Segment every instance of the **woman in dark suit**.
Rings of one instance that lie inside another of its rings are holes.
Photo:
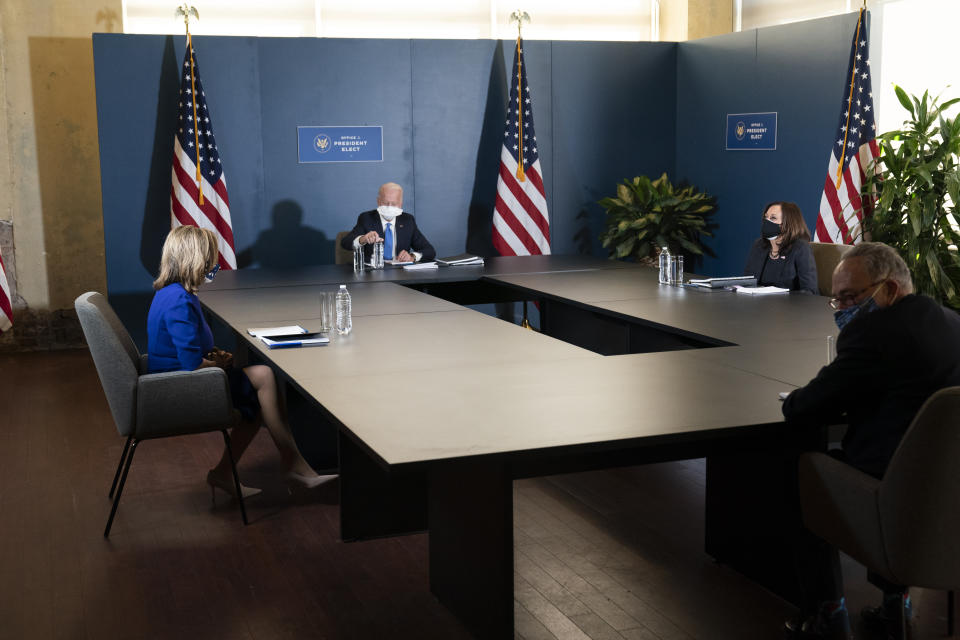
[[[809,243],[811,236],[798,206],[791,202],[772,202],[765,207],[762,218],[761,237],[754,242],[749,253],[743,275],[756,276],[758,286],[774,286],[805,293],[818,294],[816,266]]]
[[[215,275],[218,257],[216,236],[211,231],[191,226],[180,226],[169,232],[163,247],[159,276],[152,285],[156,291],[148,315],[148,369],[150,373],[217,367],[226,370],[234,406],[241,414],[242,420],[233,430],[231,440],[234,458],[238,460],[262,424],[266,426],[280,453],[288,481],[297,486],[312,488],[336,476],[320,476],[309,466],[300,453],[281,410],[274,373],[265,365],[248,366],[241,369],[234,367],[232,355],[214,347],[212,332],[204,317],[196,294],[204,279]],[[207,484],[234,495],[235,489],[227,451],[207,476]],[[259,493],[259,489],[243,487],[244,497]]]

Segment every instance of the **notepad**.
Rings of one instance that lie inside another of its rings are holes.
[[[436,258],[438,263],[449,266],[459,266],[480,265],[484,265],[484,258],[467,253],[459,254],[460,255],[441,258]]]
[[[294,335],[307,334],[308,330],[299,325],[292,325],[288,326],[284,326],[257,328],[248,328],[247,331],[249,335],[256,337],[273,337]]]
[[[312,333],[298,334],[291,336],[278,336],[272,337],[261,336],[260,339],[269,349],[283,348],[322,346],[329,343],[329,338],[323,336],[317,332]]]
[[[430,262],[419,263],[413,264],[413,263],[404,265],[403,268],[406,271],[427,270],[434,269],[438,269],[438,264],[432,261]]]

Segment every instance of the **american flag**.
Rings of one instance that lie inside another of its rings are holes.
[[[181,87],[178,99],[178,118],[172,167],[171,206],[171,224],[174,228],[181,225],[190,225],[210,229],[218,236],[220,269],[236,269],[233,233],[225,179],[194,51],[189,36],[182,71]]]
[[[550,254],[550,234],[548,213],[533,122],[532,105],[523,55],[522,40],[518,38],[513,66],[513,75],[498,177],[492,236],[494,246],[501,255],[519,255]]]
[[[846,75],[839,125],[834,140],[821,200],[815,235],[818,242],[848,244],[860,242],[862,233],[861,221],[872,213],[874,200],[871,195],[861,196],[861,188],[867,176],[879,171],[878,163],[879,149],[876,139],[876,123],[871,84],[871,74],[866,9],[861,9],[851,49],[850,60]]]
[[[13,324],[13,319],[11,294],[4,267],[2,256],[0,254],[0,333],[9,330]]]

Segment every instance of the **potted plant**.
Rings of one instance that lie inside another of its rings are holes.
[[[869,239],[886,243],[897,250],[910,269],[916,290],[954,308],[960,308],[960,256],[956,245],[960,236],[958,204],[960,200],[960,171],[957,166],[960,149],[960,118],[946,118],[942,112],[960,99],[952,99],[941,104],[925,92],[921,98],[910,96],[896,85],[896,95],[910,116],[899,130],[884,133],[877,138],[881,150],[877,173],[864,182],[863,193],[878,195],[873,214],[864,219],[864,232]]]
[[[617,196],[601,199],[599,203],[607,212],[607,229],[600,236],[603,246],[609,250],[611,259],[629,258],[652,266],[662,247],[667,247],[672,254],[684,253],[692,256],[715,255],[711,249],[701,243],[701,235],[711,236],[712,225],[710,218],[716,210],[715,198],[697,190],[692,186],[676,187],[669,180],[665,172],[653,182],[646,175],[623,180],[617,187]]]

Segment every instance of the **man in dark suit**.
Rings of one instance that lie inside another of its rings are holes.
[[[374,243],[383,241],[384,245],[384,259],[405,262],[432,261],[436,255],[435,250],[418,228],[413,215],[402,210],[403,191],[401,185],[394,183],[386,183],[379,188],[377,200],[377,209],[361,213],[354,228],[341,241],[342,248],[352,250],[359,246],[364,246],[365,260],[370,260]]]
[[[783,403],[783,413],[788,423],[806,427],[848,423],[841,450],[833,454],[866,473],[881,478],[901,439],[921,405],[939,389],[960,384],[960,316],[927,297],[914,294],[909,269],[894,249],[884,244],[864,242],[851,249],[835,269],[832,280],[833,298],[830,302],[840,331],[837,341],[837,357],[808,384],[792,392]],[[806,631],[795,628],[795,638],[844,638],[841,628],[846,618],[838,558],[835,550],[801,543],[800,579],[806,593],[821,600],[816,606],[808,601]],[[885,592],[885,606],[864,611],[860,619],[867,627],[866,637],[883,637],[888,621],[892,622],[903,586],[878,584]]]

